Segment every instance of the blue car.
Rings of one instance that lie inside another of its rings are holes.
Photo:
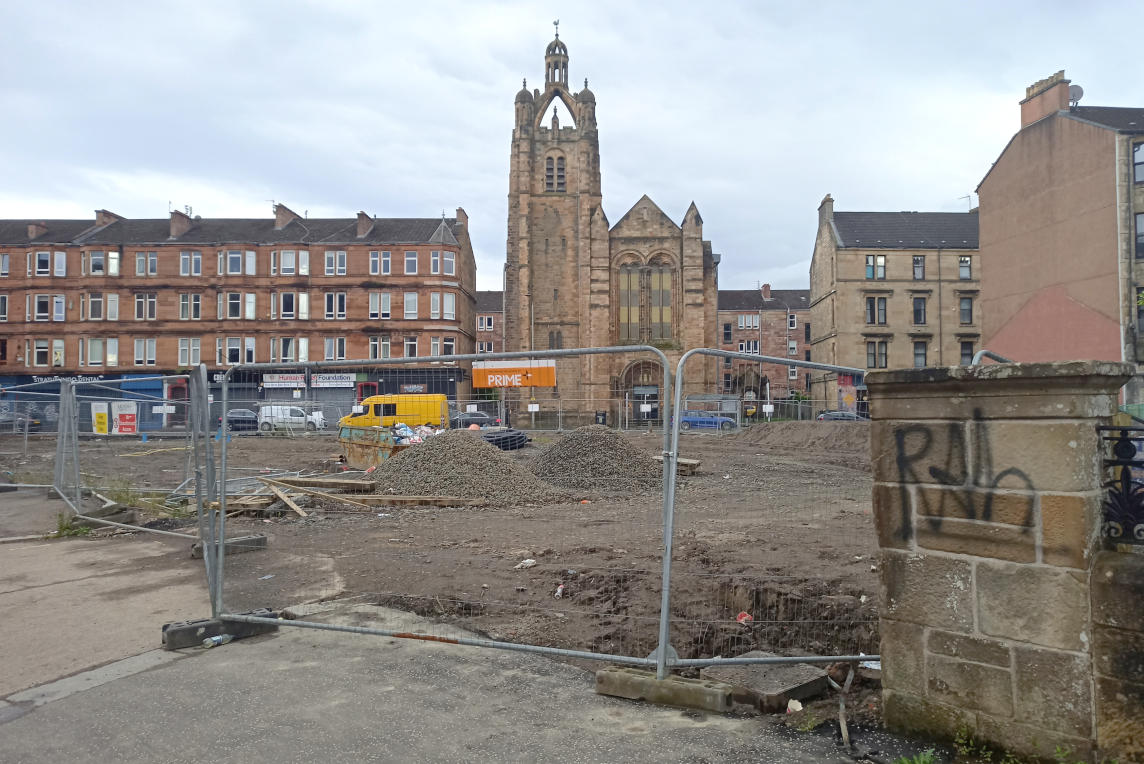
[[[713,429],[730,430],[736,428],[736,421],[732,418],[721,415],[717,412],[695,411],[684,411],[680,421],[680,428],[684,430],[695,429]]]

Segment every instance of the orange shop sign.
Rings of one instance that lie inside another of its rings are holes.
[[[535,387],[554,387],[556,383],[555,360],[535,360],[533,361],[478,361],[473,363],[473,387],[478,388]]]

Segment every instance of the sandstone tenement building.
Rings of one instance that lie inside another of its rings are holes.
[[[1021,125],[979,185],[983,271],[984,346],[1016,361],[1039,361],[1079,359],[1144,362],[1144,309],[1137,304],[1144,293],[1144,107],[1081,106],[1080,94],[1061,71],[1030,86],[1020,104]],[[1144,404],[1144,389],[1139,371],[1125,389],[1125,403]]]
[[[651,344],[663,349],[673,362],[689,347],[715,347],[718,255],[703,237],[703,221],[693,202],[678,225],[645,195],[613,227],[602,207],[601,170],[595,96],[587,86],[574,94],[569,87],[568,49],[558,35],[545,50],[544,90],[523,88],[516,95],[509,184],[504,306],[506,350],[521,350]],[[639,386],[645,391],[661,384],[662,371],[645,356],[595,356],[558,362],[558,389],[537,396],[558,395],[567,401],[609,400]],[[715,383],[714,363],[697,362],[689,376],[689,387],[707,390]]]
[[[475,265],[465,212],[458,208],[456,218],[377,219],[364,213],[345,219],[307,219],[278,203],[273,219],[195,218],[176,211],[167,219],[127,219],[102,209],[90,220],[0,220],[0,384],[17,384],[50,377],[80,375],[110,379],[171,373],[203,363],[216,372],[238,363],[311,361],[461,354],[475,350]],[[409,367],[398,374],[358,373],[358,393],[411,391],[466,395],[468,375],[464,368],[445,365]],[[256,375],[235,385],[258,391],[260,380]]]
[[[869,370],[968,364],[980,346],[982,311],[979,304],[981,266],[978,248],[978,213],[904,212],[834,212],[834,199],[828,194],[819,206],[819,223],[810,272],[811,357],[816,362]],[[811,398],[833,408],[863,411],[866,392],[863,374],[811,373]]]
[[[718,294],[718,317],[719,349],[809,361],[811,331],[808,290],[772,290],[769,283],[759,289],[737,290],[720,290]],[[745,399],[765,399],[768,388],[771,398],[785,398],[794,393],[806,393],[810,387],[810,374],[808,370],[771,362],[755,362],[724,358],[719,361],[720,388],[723,393],[733,394]]]

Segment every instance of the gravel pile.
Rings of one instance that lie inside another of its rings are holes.
[[[606,493],[639,491],[660,486],[662,482],[662,465],[630,442],[618,432],[601,425],[590,425],[573,431],[563,437],[533,460],[530,466],[532,473],[555,485],[570,489],[589,490]]]
[[[384,462],[372,473],[379,493],[398,495],[432,495],[449,496],[465,499],[484,499],[493,504],[508,505],[569,501],[571,497],[561,490],[537,478],[516,460],[467,430],[450,430],[404,450]]]

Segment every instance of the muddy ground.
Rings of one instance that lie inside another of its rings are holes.
[[[267,550],[227,558],[226,601],[229,609],[279,608],[305,601],[355,597],[435,617],[446,635],[452,622],[502,640],[642,656],[654,650],[660,598],[662,498],[658,491],[619,496],[602,484],[561,505],[450,509],[437,507],[381,508],[361,514],[314,511],[311,516],[235,517],[228,521],[228,534],[263,533],[270,537]],[[839,654],[877,651],[875,541],[871,516],[867,426],[860,423],[791,422],[757,426],[734,435],[688,434],[681,441],[681,456],[701,460],[698,474],[679,478],[672,580],[673,645],[682,657],[730,656],[756,648],[785,653]],[[138,490],[175,487],[183,478],[186,459],[182,440],[121,441],[98,439],[82,441],[82,472],[87,483],[113,488],[122,496]],[[296,437],[234,437],[228,449],[232,476],[265,469],[325,470],[338,447],[330,434]],[[27,458],[22,443],[0,441],[0,479],[50,483],[55,440],[33,437]],[[527,460],[558,437],[547,433],[513,457]],[[654,453],[662,448],[659,435],[630,435],[634,443]],[[188,565],[184,543],[171,539],[171,565]],[[158,520],[163,513],[151,506],[143,519]],[[178,517],[162,519],[168,526],[192,522]]]

